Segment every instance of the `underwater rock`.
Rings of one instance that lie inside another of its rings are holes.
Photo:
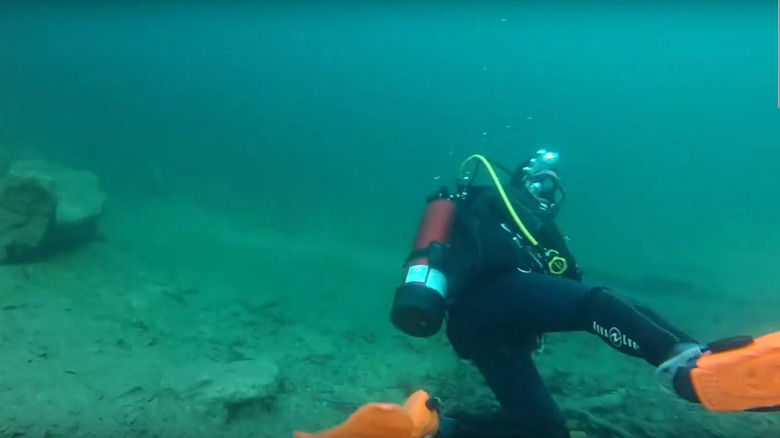
[[[166,386],[183,402],[189,404],[191,409],[199,415],[220,423],[228,423],[243,416],[254,417],[268,413],[272,408],[282,388],[278,367],[271,361],[258,359],[226,363],[195,363],[187,369],[178,369]]]
[[[0,262],[13,263],[31,261],[56,251],[84,243],[94,237],[106,197],[101,189],[99,180],[94,173],[71,169],[41,161],[17,161],[11,165],[7,174],[0,182]]]
[[[15,262],[29,258],[43,247],[51,235],[54,227],[56,215],[56,200],[50,183],[31,178],[17,177],[7,177],[0,184],[0,262]]]

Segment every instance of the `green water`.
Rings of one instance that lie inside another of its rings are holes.
[[[729,331],[753,321],[773,321],[778,312],[765,304],[780,302],[774,271],[778,257],[780,121],[777,99],[776,8],[772,2],[580,2],[467,2],[405,4],[295,3],[277,7],[228,1],[225,5],[150,3],[0,5],[0,145],[8,158],[32,155],[97,172],[114,202],[112,231],[133,224],[133,213],[119,208],[149,199],[190,199],[247,227],[263,227],[371,252],[375,265],[362,269],[383,278],[371,296],[344,291],[378,313],[360,317],[386,324],[386,303],[427,193],[453,178],[462,159],[477,152],[512,166],[541,146],[560,150],[567,198],[560,220],[584,269],[629,285],[648,276],[699,285],[713,294],[699,303],[705,309],[722,296],[739,303],[740,319],[727,324]],[[181,229],[166,232],[163,220],[135,236],[126,228],[113,237],[162,270],[198,272],[200,277],[250,288],[273,258],[253,248],[188,238]],[[338,258],[311,274],[323,279],[298,286],[316,296],[322,288],[338,292]],[[673,316],[689,316],[668,295],[646,293],[649,300]],[[719,330],[704,322],[698,325],[715,336]],[[768,324],[756,322],[750,329],[769,329]],[[206,254],[219,253],[223,266]],[[139,213],[149,226],[157,220]],[[304,313],[307,299],[295,301]]]

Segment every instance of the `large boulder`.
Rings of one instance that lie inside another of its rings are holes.
[[[42,161],[18,161],[11,165],[7,174],[0,182],[0,263],[14,263],[30,261],[86,242],[95,236],[99,218],[102,214],[105,197],[99,180],[95,174],[85,171],[71,169]]]

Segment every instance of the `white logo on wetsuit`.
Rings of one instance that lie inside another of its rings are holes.
[[[608,330],[603,327],[595,321],[593,323],[593,328],[594,332],[607,339],[614,347],[619,348],[625,345],[635,350],[639,351],[640,349],[638,344],[630,338],[622,333],[617,327],[613,327]]]

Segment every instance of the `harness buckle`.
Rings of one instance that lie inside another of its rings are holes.
[[[512,231],[504,222],[499,225],[510,234],[513,242],[523,256],[524,254],[538,270],[544,270],[544,264],[537,253],[526,244],[522,236],[516,232]],[[534,271],[534,266],[524,269],[520,265],[515,268],[522,273],[530,273]]]

